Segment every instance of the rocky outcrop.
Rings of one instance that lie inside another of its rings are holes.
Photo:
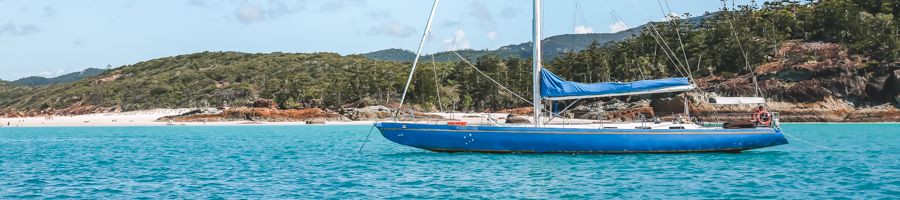
[[[246,107],[257,108],[263,108],[274,109],[278,109],[278,105],[275,101],[268,99],[259,99],[249,103]]]
[[[520,108],[505,109],[498,111],[498,113],[505,113],[519,115],[532,115],[534,110],[533,107],[524,107]]]
[[[339,113],[347,118],[351,120],[358,121],[378,121],[389,120],[393,119],[394,115],[396,109],[392,109],[388,107],[384,106],[366,106],[368,107],[356,108],[345,108],[340,110]],[[441,116],[429,114],[419,111],[415,111],[417,107],[413,107],[411,113],[407,113],[403,114],[404,120],[428,120],[445,119]]]
[[[757,67],[755,73],[758,77],[760,87],[764,95],[780,101],[793,102],[818,102],[829,96],[854,102],[865,102],[874,99],[868,94],[875,93],[873,89],[877,90],[884,87],[878,84],[872,84],[871,76],[862,74],[866,72],[866,59],[848,56],[845,48],[837,44],[816,42],[812,43],[787,42],[780,47],[773,61]],[[755,85],[752,81],[752,74],[745,74],[734,78],[727,79],[720,77],[706,77],[698,79],[698,84],[705,90],[725,96],[752,96],[756,93]]]
[[[883,89],[880,93],[888,98],[892,97],[896,104],[900,105],[900,68],[891,72],[885,79]]]
[[[900,122],[900,110],[892,106],[885,105],[876,107],[860,109],[854,111],[848,114],[846,118],[842,121],[847,122]]]
[[[328,121],[350,121],[345,117],[336,113],[331,113],[317,108],[305,109],[296,109],[282,110],[266,108],[229,108],[220,113],[208,113],[188,112],[193,114],[165,117],[158,120],[161,121],[188,122],[206,122],[229,121],[261,121],[284,122],[300,122],[321,120]]]
[[[600,120],[619,121],[630,121],[642,118],[648,118],[654,116],[653,108],[650,106],[651,100],[645,99],[628,102],[614,98],[605,101],[596,101],[583,104],[571,109],[570,111],[575,118]]]
[[[781,121],[786,122],[900,122],[900,109],[888,104],[874,107],[857,108],[850,102],[830,96],[826,96],[823,101],[804,103],[776,102],[769,102],[767,105],[769,111],[779,114]],[[692,114],[698,115],[705,121],[736,121],[751,120],[753,111],[757,105],[714,105],[701,101],[691,101],[691,110]]]
[[[340,110],[339,113],[344,116],[352,120],[360,121],[365,120],[373,120],[388,119],[393,116],[394,109],[391,109],[384,106],[367,106],[369,107],[357,108],[348,108]]]
[[[872,121],[898,121],[900,102],[900,68],[897,63],[872,65],[864,58],[848,56],[846,48],[836,44],[819,42],[811,43],[787,42],[780,46],[772,62],[757,67],[755,72],[759,77],[759,84],[763,94],[769,101],[769,110],[780,113],[782,121],[789,122],[849,122]],[[756,90],[751,78],[751,74],[745,74],[732,78],[726,78],[714,76],[698,78],[696,83],[709,94],[725,96],[756,96]],[[698,113],[705,118],[728,119],[749,119],[749,115],[736,113],[749,113],[754,106],[716,106],[705,104],[705,98],[691,99],[692,113]],[[655,109],[671,109],[675,103],[660,102],[653,105]]]

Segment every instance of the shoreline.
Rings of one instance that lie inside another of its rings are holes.
[[[364,121],[342,122],[325,122],[325,124],[308,124],[301,122],[264,122],[242,121],[233,121],[235,122],[204,123],[182,123],[170,124],[162,122],[154,123],[132,123],[109,125],[111,124],[95,125],[60,125],[56,124],[44,125],[25,125],[8,127],[4,124],[0,129],[11,128],[79,128],[94,127],[98,128],[109,127],[217,127],[240,126],[370,126],[377,122],[375,121]],[[850,125],[900,125],[900,122],[795,122],[790,123],[782,123],[788,125],[807,125],[822,124],[839,125],[843,124]]]
[[[155,109],[150,110],[115,113],[100,113],[72,116],[36,117],[14,118],[0,118],[0,128],[19,127],[25,128],[42,127],[148,127],[171,126],[285,126],[332,126],[371,125],[377,122],[390,120],[338,121],[326,121],[322,124],[308,124],[304,122],[285,122],[251,121],[247,120],[216,122],[162,122],[157,120],[163,117],[182,114],[192,109]],[[487,115],[497,120],[507,115],[503,113],[427,113],[441,116],[456,121],[465,121],[471,124],[485,124]],[[783,124],[900,124],[900,122],[787,122]],[[568,122],[577,123],[593,122],[593,120],[569,119]],[[448,120],[432,120],[430,121],[417,121],[421,123],[434,123]]]
[[[170,126],[281,126],[304,125],[371,125],[376,122],[389,120],[334,121],[324,121],[324,124],[308,124],[302,121],[281,122],[240,120],[236,121],[198,122],[187,122],[157,121],[161,118],[169,116],[180,115],[191,111],[195,109],[155,109],[148,110],[114,113],[99,113],[71,116],[52,116],[32,117],[10,118],[0,118],[0,128],[33,127],[147,127]],[[492,113],[428,113],[459,121],[465,121],[471,124],[481,124],[486,123],[485,117],[490,116],[496,118],[504,117],[508,114]],[[429,121],[418,121],[432,123],[445,120],[433,120]]]

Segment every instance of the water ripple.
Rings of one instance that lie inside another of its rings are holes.
[[[203,127],[59,128],[38,128],[0,129],[0,174],[0,198],[103,199],[113,198],[164,199],[180,198],[193,199],[344,199],[348,198],[407,199],[572,199],[623,198],[660,199],[683,198],[737,199],[760,198],[811,198],[900,199],[900,125],[787,125],[787,131],[808,141],[840,149],[839,151],[825,150],[801,143],[735,154],[541,155],[508,154],[504,155],[465,153],[452,154],[434,153],[397,145],[378,137],[373,138],[362,153],[355,153],[369,128],[365,126]]]

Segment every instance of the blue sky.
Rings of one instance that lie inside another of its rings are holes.
[[[87,0],[77,1],[55,0],[0,0],[0,79],[11,80],[33,75],[50,77],[81,70],[88,67],[103,68],[109,65],[116,67],[156,58],[206,51],[277,52],[336,52],[344,55],[362,53],[391,48],[416,49],[430,9],[432,0],[143,0]],[[426,44],[426,53],[456,48],[495,49],[501,46],[529,41],[531,32],[531,0],[443,0],[439,6],[431,37]],[[669,8],[662,11],[657,0],[579,0],[585,17],[576,17],[575,0],[545,0],[545,36],[589,31],[600,33],[664,18]],[[699,15],[705,12],[718,10],[722,6],[719,0],[668,0],[672,12]],[[611,16],[614,11],[625,21],[618,22]],[[750,1],[738,1],[739,5]]]

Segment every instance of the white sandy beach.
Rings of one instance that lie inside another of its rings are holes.
[[[190,111],[193,109],[156,109],[150,110],[115,113],[100,113],[84,115],[72,116],[36,117],[20,118],[0,118],[0,128],[13,127],[80,127],[103,126],[215,126],[242,125],[304,125],[304,122],[270,122],[248,121],[208,122],[177,122],[173,123],[161,121],[157,121],[157,119],[167,116],[179,115]],[[435,121],[433,123],[440,123],[446,121],[465,121],[471,124],[490,124],[488,117],[496,119],[502,123],[507,114],[501,113],[428,113],[430,114],[439,115],[449,120]],[[371,125],[376,121],[327,121],[324,125]]]

